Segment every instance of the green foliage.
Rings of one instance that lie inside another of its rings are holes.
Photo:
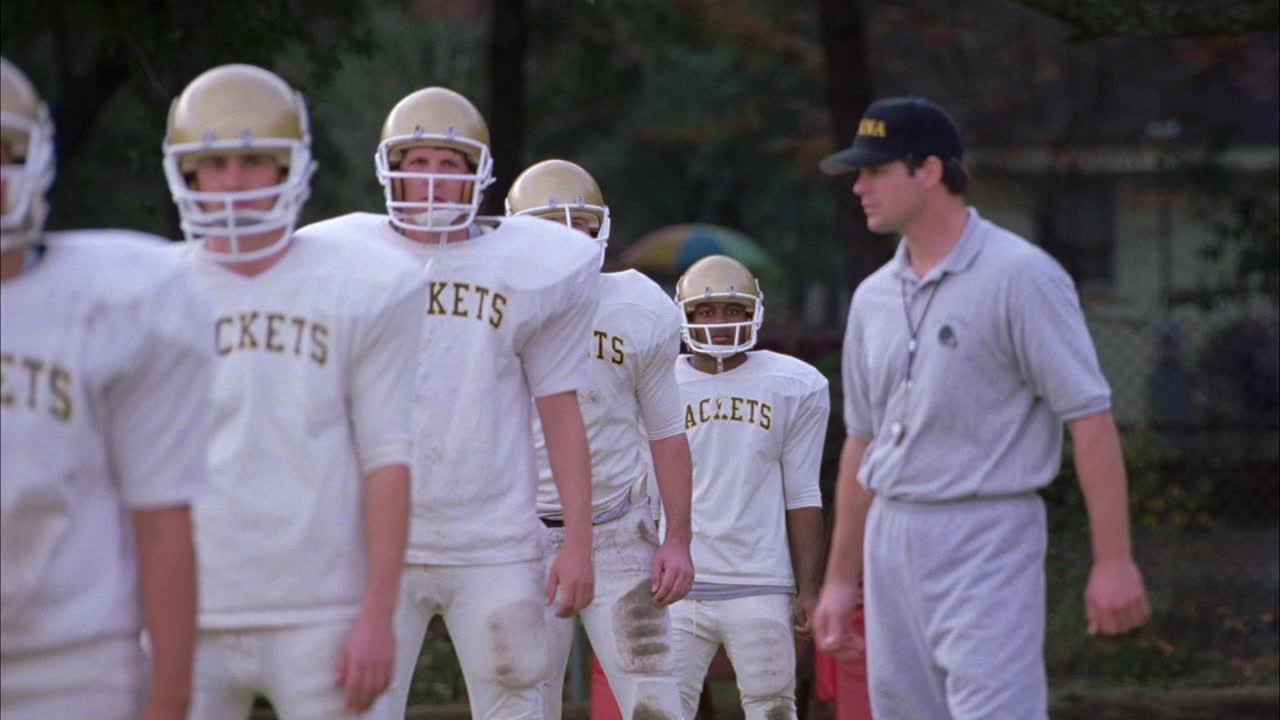
[[[203,0],[124,1],[105,3],[82,0],[48,3],[21,0],[0,4],[0,35],[6,56],[25,70],[51,107],[56,124],[59,177],[52,194],[51,228],[110,226],[135,228],[166,235],[176,234],[176,218],[162,174],[160,148],[169,103],[195,75],[222,63],[246,62],[274,69],[306,94],[328,82],[343,56],[367,54],[373,45],[364,20],[370,0],[271,0],[231,5]],[[323,127],[315,127],[317,154],[322,164],[331,165],[333,144]],[[304,47],[302,62],[281,65],[278,61],[290,47]]]
[[[1146,37],[1195,36],[1251,32],[1276,32],[1280,27],[1280,6],[1271,0],[1162,0],[1155,2],[1149,0],[1014,0],[1020,4],[1039,11],[1063,21],[1075,28],[1077,42],[1115,35],[1129,35]]]
[[[1055,684],[1079,683],[1096,686],[1136,684],[1158,687],[1266,682],[1274,673],[1280,654],[1276,600],[1280,590],[1280,574],[1267,548],[1276,545],[1275,525],[1261,530],[1236,529],[1219,520],[1224,500],[1235,486],[1222,482],[1232,474],[1219,468],[1189,467],[1149,428],[1139,428],[1125,433],[1123,445],[1128,474],[1135,554],[1144,577],[1153,613],[1151,625],[1135,633],[1116,638],[1091,638],[1086,635],[1083,595],[1092,561],[1086,510],[1074,476],[1069,445],[1065,450],[1063,473],[1044,493],[1050,509],[1050,539],[1046,561],[1047,585],[1046,664]]]
[[[486,65],[483,61],[484,28],[447,18],[406,17],[405,12],[391,4],[375,7],[366,21],[377,46],[375,53],[349,52],[340,56],[328,83],[319,84],[308,95],[315,129],[323,131],[326,152],[316,176],[313,195],[306,208],[304,222],[354,211],[384,212],[384,198],[374,173],[374,158],[383,121],[395,103],[415,90],[434,85],[449,87],[472,99],[483,110]],[[282,64],[305,65],[310,57],[309,47],[303,42],[293,42],[282,52]]]
[[[1151,531],[1188,531],[1205,530],[1213,526],[1216,512],[1214,474],[1199,472],[1171,472],[1177,467],[1178,453],[1150,429],[1143,427],[1130,432],[1124,438],[1125,461],[1129,477],[1129,493],[1131,521],[1135,527]]]
[[[414,676],[409,698],[409,705],[437,705],[461,702],[466,702],[466,693],[465,682],[451,642],[446,637],[437,637],[433,635],[428,637],[422,648]]]
[[[594,8],[555,3],[532,4],[525,165],[547,157],[563,157],[582,164],[597,177],[614,212],[614,253],[650,230],[669,224],[702,221],[739,229],[763,245],[787,270],[787,278],[770,279],[766,293],[783,301],[799,280],[824,280],[842,287],[842,251],[830,235],[831,195],[816,176],[813,140],[826,141],[825,112],[818,103],[823,91],[817,52],[818,21],[813,7],[796,8],[779,0],[741,0],[723,3],[656,4],[636,13],[613,12],[605,2]]]

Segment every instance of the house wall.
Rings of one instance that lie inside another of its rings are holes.
[[[1266,297],[1245,302],[1225,300],[1208,309],[1183,306],[1167,312],[1164,301],[1164,273],[1169,272],[1172,292],[1233,285],[1232,261],[1212,263],[1202,257],[1201,250],[1213,238],[1213,230],[1198,208],[1200,198],[1161,186],[1156,175],[1129,174],[1108,176],[1114,193],[1113,278],[1109,284],[1081,286],[1081,299],[1103,371],[1112,385],[1114,413],[1121,424],[1140,425],[1152,420],[1152,392],[1168,393],[1187,392],[1189,405],[1200,407],[1211,399],[1203,397],[1211,388],[1191,382],[1181,391],[1164,383],[1153,389],[1150,384],[1159,364],[1173,357],[1193,376],[1212,330],[1246,313],[1258,318],[1276,335],[1277,309]],[[1037,243],[1036,210],[1040,184],[1035,176],[1008,174],[976,178],[968,197],[983,216]]]

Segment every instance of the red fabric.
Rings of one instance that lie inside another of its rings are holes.
[[[867,682],[866,653],[862,654],[852,662],[839,662],[830,656],[815,650],[815,669],[817,698],[820,702],[835,702],[835,720],[871,720],[872,716],[869,701]],[[853,625],[859,635],[865,638],[865,622],[863,609],[860,605],[855,611]]]
[[[620,709],[612,693],[606,676],[598,660],[592,654],[592,668],[590,706],[590,720],[622,720]]]

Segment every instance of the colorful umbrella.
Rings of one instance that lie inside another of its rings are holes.
[[[736,258],[757,273],[774,267],[774,260],[754,241],[737,231],[718,225],[694,223],[667,226],[646,234],[623,252],[619,260],[622,266],[647,272],[679,275],[700,258],[714,254],[723,254]]]

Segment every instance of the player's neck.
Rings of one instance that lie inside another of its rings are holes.
[[[253,277],[264,272],[278,263],[290,247],[292,240],[283,244],[278,250],[264,257],[245,261],[222,260],[218,258],[219,238],[213,238],[213,246],[209,249],[209,253],[220,265],[233,272],[246,277]],[[267,247],[276,242],[282,237],[284,230],[253,236],[249,236],[241,240],[244,251],[251,252],[257,249]]]
[[[18,275],[22,272],[25,261],[26,246],[19,246],[0,253],[0,282],[9,280]]]
[[[405,237],[416,242],[429,245],[435,245],[465,241],[470,238],[470,226],[455,230],[443,232],[436,232],[420,230],[411,230],[392,224],[392,228]]]
[[[923,278],[947,256],[958,243],[965,229],[969,216],[963,197],[948,194],[931,208],[926,208],[904,233],[909,261],[917,276]]]
[[[747,355],[744,351],[722,359],[723,371],[721,365],[714,356],[695,352],[691,357],[691,362],[694,369],[707,374],[717,374],[735,369],[745,363]]]

